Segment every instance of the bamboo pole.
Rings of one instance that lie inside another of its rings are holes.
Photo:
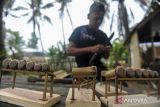
[[[108,82],[106,78],[105,83],[105,98],[109,97],[107,96],[108,90]]]
[[[75,78],[73,76],[72,83],[72,100],[74,100],[75,92]]]
[[[13,77],[12,84],[12,88],[13,90],[15,86],[16,76],[17,73],[15,72],[13,72]]]
[[[53,87],[54,81],[54,77],[55,76],[51,75],[51,80],[50,93],[50,97],[53,97]]]
[[[94,77],[93,80],[93,92],[92,97],[92,101],[95,101],[95,93],[96,95],[95,87],[96,81],[96,77]]]
[[[0,83],[1,85],[2,76],[2,72],[3,72],[0,68]]]
[[[45,81],[43,93],[43,101],[46,101],[46,95],[48,83],[48,73],[45,73]]]
[[[106,71],[105,75],[103,72],[103,76],[108,77],[116,77],[114,76],[121,77],[126,77],[126,72],[124,68],[125,67],[119,66],[114,69],[107,71]]]
[[[95,69],[95,67],[80,67],[78,68],[72,68],[72,73],[73,77],[75,75],[92,75],[96,74]]]

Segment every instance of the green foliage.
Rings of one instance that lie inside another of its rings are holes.
[[[38,45],[38,39],[35,33],[33,32],[32,31],[31,37],[28,41],[27,47],[31,48],[36,49],[38,48],[37,43]]]
[[[6,51],[4,50],[2,51],[0,51],[0,68],[2,64],[2,60],[5,59],[6,55]]]
[[[65,45],[63,44],[61,43],[63,42],[58,42],[57,45],[57,47],[53,46],[50,48],[49,49],[48,55],[49,57],[49,63],[54,66],[54,69],[57,70],[61,69],[65,69],[66,63],[66,61],[68,61],[65,49]]]
[[[113,68],[116,63],[120,61],[126,61],[128,55],[128,51],[126,47],[124,46],[123,41],[119,39],[115,39],[112,44],[112,47],[109,59],[109,66],[108,64],[109,68]]]
[[[66,58],[65,47],[62,43],[63,42],[58,42],[57,45],[57,47],[53,46],[50,48],[49,49],[48,55],[52,61],[59,61]]]
[[[18,58],[22,52],[22,50],[25,45],[25,40],[24,42],[22,35],[21,37],[18,31],[12,31],[9,29],[7,30],[6,31],[6,48],[11,51],[11,52],[14,58],[15,57],[17,56]]]

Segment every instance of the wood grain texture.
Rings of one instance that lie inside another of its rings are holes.
[[[35,63],[31,61],[32,62],[27,62],[26,65],[26,70],[30,71],[34,69],[34,65]]]
[[[76,68],[72,68],[72,75],[92,75],[96,74],[96,67],[94,66],[90,66],[92,67],[82,67]]]
[[[9,68],[12,69],[17,69],[18,65],[18,60],[14,59],[10,61],[9,64]]]
[[[44,63],[43,65],[42,63],[42,71],[50,71],[50,66],[48,64]]]
[[[35,64],[34,66],[34,70],[37,71],[42,71],[42,65],[40,64]]]
[[[102,74],[106,77],[116,77],[114,76],[121,77],[126,77],[126,72],[124,68],[125,67],[119,66],[118,66],[114,69],[106,71],[106,73]]]
[[[124,70],[126,71],[126,76],[129,77],[135,77],[135,72],[133,68],[128,67]]]
[[[135,77],[142,77],[142,73],[140,68],[136,68],[134,69],[135,75]]]
[[[19,70],[23,70],[26,69],[26,60],[19,60],[18,63],[18,68]]]
[[[142,75],[142,77],[144,77],[148,78],[149,77],[149,73],[147,69],[141,69]]]
[[[12,59],[11,58],[7,58],[3,60],[2,63],[2,67],[5,68],[9,68],[9,63],[10,63]]]
[[[55,104],[60,101],[60,95],[56,94],[53,94],[53,97],[50,97],[48,92],[47,94],[47,101],[42,101],[42,92],[38,91],[31,90],[19,88],[11,89],[12,88],[7,88],[5,89],[1,89],[0,92],[0,101],[8,102],[8,103],[24,107],[50,107],[54,105]]]
[[[87,89],[81,88],[79,91],[76,87],[75,90],[75,100],[71,100],[72,96],[72,88],[70,88],[66,99],[65,106],[66,107],[101,107],[101,103],[97,96],[96,95],[95,101],[92,101],[92,93],[93,93],[91,89]]]

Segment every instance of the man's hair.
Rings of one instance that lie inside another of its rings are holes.
[[[105,12],[105,7],[102,3],[98,2],[95,2],[90,6],[89,13],[103,11],[101,12]]]

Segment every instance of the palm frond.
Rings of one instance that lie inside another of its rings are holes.
[[[111,18],[110,31],[111,33],[112,29],[114,20],[115,15],[115,11],[114,11]]]
[[[7,14],[15,18],[19,18],[21,17],[10,13]]]
[[[53,3],[48,3],[40,8],[45,9],[46,9],[50,8],[54,6]]]
[[[73,25],[72,21],[71,16],[67,7],[66,5],[66,10],[71,24],[73,30]]]
[[[42,17],[48,22],[51,24],[52,24],[52,22],[50,18],[51,17],[49,17],[45,15]]]
[[[146,11],[146,8],[148,8],[151,2],[152,1],[154,0],[134,0],[139,3],[141,8]]]
[[[134,18],[135,20],[134,15],[131,8],[129,8],[131,16],[134,21]]]
[[[16,8],[11,9],[11,11],[16,11],[23,10],[27,10],[29,9],[21,6],[17,6]]]

